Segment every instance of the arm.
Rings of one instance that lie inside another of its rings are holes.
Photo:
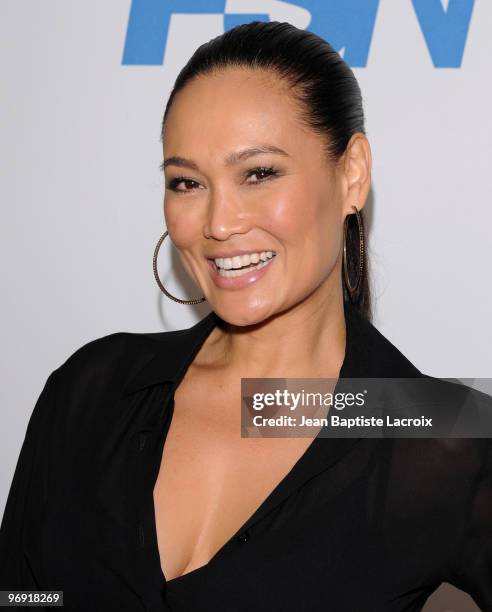
[[[482,466],[473,485],[471,500],[467,511],[465,531],[460,549],[449,570],[446,580],[451,584],[471,595],[482,611],[487,612],[492,611],[492,439],[484,439],[484,452]]]
[[[31,414],[12,480],[0,529],[0,589],[38,588],[24,559],[24,545],[26,533],[31,521],[41,515],[45,500],[45,479],[46,475],[43,471],[43,458],[47,452],[45,443],[54,411],[54,387],[58,370],[54,370],[49,376]]]

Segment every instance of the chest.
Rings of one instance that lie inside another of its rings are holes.
[[[211,559],[243,525],[288,473],[313,441],[312,438],[241,438],[240,388],[215,393],[213,400],[196,394],[191,389],[179,388],[174,398],[174,407],[171,421],[166,437],[158,475],[153,492],[157,537],[162,570],[167,580],[183,575],[208,563]]]

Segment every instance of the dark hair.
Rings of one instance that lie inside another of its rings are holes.
[[[242,67],[271,70],[290,84],[292,94],[299,104],[300,111],[299,120],[316,133],[325,137],[327,158],[332,161],[338,160],[345,150],[352,135],[357,132],[365,133],[362,97],[358,83],[350,67],[329,43],[314,33],[300,29],[286,22],[264,22],[255,21],[233,28],[202,45],[198,48],[178,75],[166,106],[162,123],[161,136],[163,140],[165,122],[175,95],[193,78],[229,67]],[[356,296],[350,296],[343,273],[342,280],[344,301],[350,300],[365,318],[371,319],[370,291],[367,270],[367,260],[364,256],[364,271]],[[357,277],[359,262],[359,236],[357,223],[349,222],[347,226],[347,267],[352,285]],[[355,215],[350,217],[350,221],[355,220]]]

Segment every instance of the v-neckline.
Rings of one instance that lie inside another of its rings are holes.
[[[239,536],[247,531],[258,521],[278,505],[307,480],[332,466],[355,444],[363,438],[326,438],[320,435],[324,429],[320,430],[289,471],[270,492],[251,515],[215,553],[206,563],[190,571],[168,580],[163,571],[158,542],[155,504],[153,495],[160,469],[166,441],[174,413],[174,398],[176,390],[182,382],[194,359],[219,322],[217,315],[212,311],[208,316],[211,320],[203,335],[201,335],[181,368],[170,388],[165,389],[165,399],[163,413],[166,417],[163,426],[156,431],[159,437],[159,466],[151,483],[150,491],[151,517],[151,531],[150,538],[153,558],[158,564],[157,572],[160,581],[167,585],[177,584],[192,578],[208,569],[217,562]],[[336,394],[342,379],[356,374],[351,370],[352,364],[349,360],[350,354],[349,349],[351,341],[351,327],[345,315],[346,333],[345,354],[334,391]],[[345,305],[345,314],[347,315],[347,305]]]

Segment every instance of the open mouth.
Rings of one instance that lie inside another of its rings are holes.
[[[234,268],[226,269],[217,265],[213,259],[209,259],[207,260],[209,264],[212,268],[215,273],[221,276],[226,277],[236,277],[244,275],[255,270],[258,270],[268,265],[272,262],[276,255],[275,253],[271,253],[273,255],[265,260],[261,260],[257,263],[252,262],[246,265],[242,266],[238,268]]]

